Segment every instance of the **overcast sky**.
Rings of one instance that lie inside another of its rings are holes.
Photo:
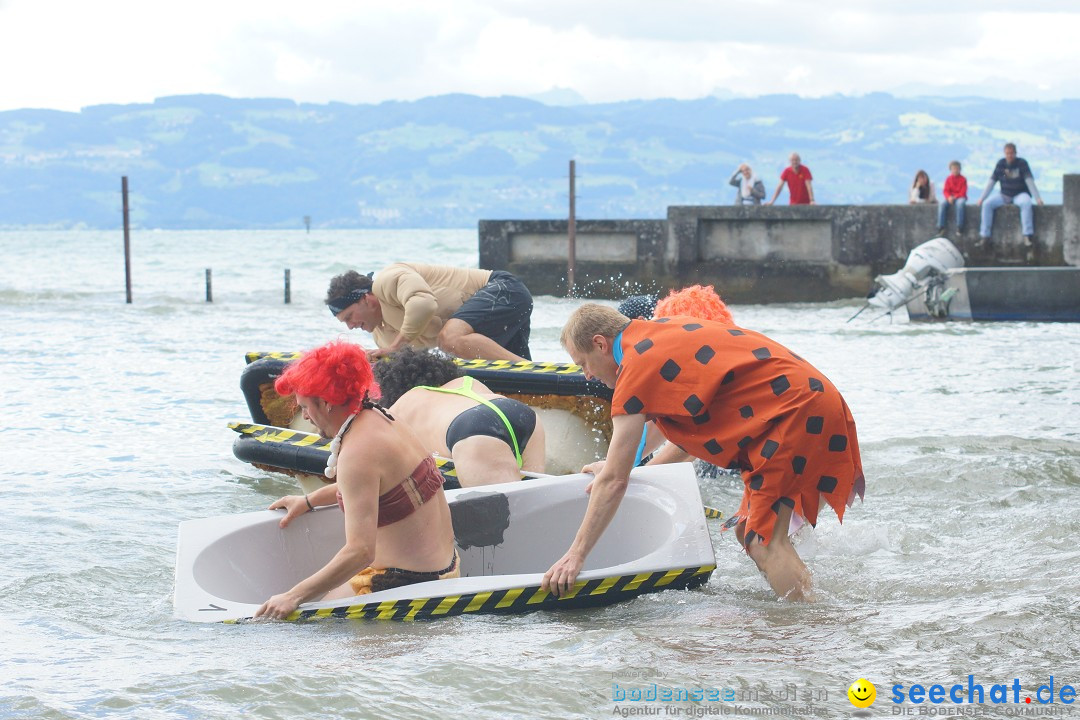
[[[1075,0],[821,0],[430,0],[182,0],[0,0],[0,110],[31,107],[71,110],[94,104],[145,102],[172,94],[213,93],[236,97],[278,97],[310,102],[371,103],[449,93],[534,96],[556,88],[571,88],[590,102],[666,97],[679,98],[786,93],[814,96],[884,91],[899,94],[964,94],[1031,99],[1080,98],[1080,3]]]

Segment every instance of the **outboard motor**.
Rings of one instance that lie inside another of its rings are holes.
[[[948,270],[963,267],[964,263],[962,253],[945,237],[938,237],[914,248],[909,255],[904,268],[890,275],[881,275],[875,278],[875,291],[867,300],[868,304],[890,312],[908,303],[925,284],[926,280],[933,275],[943,274]]]

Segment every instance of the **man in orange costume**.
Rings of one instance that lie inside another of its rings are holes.
[[[571,590],[586,557],[614,515],[625,491],[645,422],[653,419],[668,441],[683,453],[742,471],[745,489],[735,534],[778,596],[794,600],[811,599],[811,576],[787,537],[793,512],[816,525],[819,507],[827,502],[841,519],[847,505],[864,493],[864,481],[854,420],[843,398],[827,378],[804,359],[761,334],[726,323],[683,317],[632,321],[607,306],[586,303],[571,315],[560,339],[575,363],[581,365],[587,377],[595,377],[614,389],[612,404],[613,434],[606,461],[588,466],[596,474],[585,518],[569,550],[546,574],[542,585],[558,596]],[[675,460],[669,452],[653,461]]]

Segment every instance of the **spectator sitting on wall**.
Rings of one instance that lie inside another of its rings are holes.
[[[1004,157],[998,161],[988,183],[976,205],[981,208],[980,236],[984,244],[990,244],[994,211],[1005,204],[1014,204],[1019,206],[1024,243],[1029,246],[1033,245],[1034,226],[1032,204],[1033,197],[1040,206],[1044,204],[1036,187],[1029,164],[1025,159],[1017,156],[1017,150],[1014,143],[1007,143],[1004,147]],[[1000,192],[993,195],[987,200],[995,184],[1000,182]]]
[[[815,205],[812,183],[813,178],[809,168],[801,163],[801,159],[798,153],[792,153],[790,157],[790,167],[786,168],[781,175],[780,182],[777,187],[772,198],[767,204],[772,206],[778,197],[785,183],[789,186],[789,205]]]
[[[955,160],[949,163],[950,174],[946,179],[943,186],[943,193],[944,201],[940,204],[938,214],[937,233],[940,237],[945,232],[947,211],[950,205],[955,206],[956,228],[958,234],[962,233],[965,219],[965,213],[967,197],[967,180],[961,173],[961,163]]]
[[[916,174],[911,188],[909,192],[909,204],[936,204],[937,201],[934,186],[928,175],[925,171],[920,169]]]
[[[743,163],[735,170],[728,183],[737,188],[734,204],[738,205],[747,204],[760,205],[765,198],[766,190],[763,183],[753,172],[749,164]]]

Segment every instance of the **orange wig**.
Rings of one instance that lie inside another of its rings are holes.
[[[732,316],[726,305],[715,291],[713,286],[693,285],[677,291],[671,291],[668,296],[658,301],[653,317],[686,316],[720,322],[727,324],[735,324]]]
[[[334,341],[309,351],[298,360],[290,364],[275,382],[275,390],[282,396],[295,394],[320,398],[334,405],[346,405],[350,413],[356,412],[365,399],[376,399],[381,395],[364,349],[358,345],[343,341]]]

